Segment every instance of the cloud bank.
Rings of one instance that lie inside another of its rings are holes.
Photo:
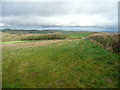
[[[55,26],[117,26],[118,21],[118,11],[117,2],[3,2],[1,6],[0,4],[0,7],[2,7],[2,15],[0,15],[1,18],[0,19],[2,19],[0,26],[38,26],[44,25]]]

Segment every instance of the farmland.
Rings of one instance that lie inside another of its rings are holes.
[[[2,40],[3,42],[18,41],[34,40],[43,40],[54,39],[58,39],[73,38],[81,38],[94,33],[95,32],[91,33],[93,32],[89,33],[91,32],[85,32],[73,31],[69,31],[55,30],[57,31],[53,30],[45,30],[41,31],[33,30],[34,31],[30,30],[18,30],[20,31],[14,30],[3,30],[2,35]]]
[[[60,38],[53,39],[31,40],[23,40],[23,42],[20,38],[24,35],[32,34],[33,35],[37,34],[42,35],[40,34],[48,35],[48,33],[52,32],[51,35],[58,32],[59,31],[53,32],[54,31],[47,32],[49,31],[36,33],[36,31],[31,33],[27,31],[25,32],[21,31],[14,33],[9,32],[5,31],[7,32],[2,32],[5,36],[2,38],[4,42],[2,45],[2,55],[3,61],[2,59],[3,71],[3,78],[2,84],[3,82],[3,88],[101,88],[114,88],[118,87],[118,82],[119,84],[118,77],[119,74],[118,69],[120,56],[118,55],[119,53],[114,52],[113,49],[107,50],[108,46],[109,46],[107,42],[108,38],[115,37],[114,41],[118,44],[118,40],[116,41],[117,38],[112,34],[108,35],[104,34],[105,35],[100,36],[101,34],[93,32],[68,32],[60,31],[59,34],[61,35],[65,35],[65,38],[60,39]],[[109,47],[115,47],[117,46],[113,45]],[[113,41],[111,39],[110,46]],[[100,34],[97,37],[96,34]],[[118,34],[114,34],[117,35],[118,37]],[[102,38],[107,37],[104,39]],[[14,38],[17,37],[19,38]]]

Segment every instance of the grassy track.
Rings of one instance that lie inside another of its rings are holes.
[[[42,41],[46,41],[44,40],[31,40],[29,41],[14,41],[4,42],[0,42],[0,44],[5,44],[14,43],[18,43],[31,42],[35,42]]]
[[[120,59],[120,57],[116,54],[114,54],[105,50],[98,45],[88,40],[84,40],[75,39],[77,40],[67,41],[67,40],[59,42],[53,43],[43,46],[32,47],[22,48],[18,48],[14,49],[16,46],[11,47],[7,46],[3,46],[3,54],[2,52],[3,58],[3,87],[6,88],[27,88],[25,87],[34,88],[40,87],[44,88],[48,88],[53,87],[51,88],[62,87],[69,88],[73,87],[78,88],[78,87],[82,88],[89,87],[96,87],[94,88],[101,87],[118,87],[118,76],[117,78],[118,73],[117,69],[118,65],[118,59]]]
[[[26,42],[30,42],[28,41],[11,41],[9,42],[0,42],[0,44],[4,44],[11,43],[19,43]]]

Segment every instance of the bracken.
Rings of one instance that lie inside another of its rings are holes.
[[[103,47],[108,50],[114,53],[116,53],[120,54],[120,46],[119,48],[120,44],[120,34],[95,34],[90,36],[89,35],[88,39],[95,41],[100,44],[102,44]]]

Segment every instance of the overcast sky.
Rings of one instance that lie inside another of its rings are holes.
[[[86,2],[74,2],[73,1],[69,2],[30,2],[4,2],[4,0],[0,6],[1,8],[2,6],[2,17],[0,14],[0,19],[2,19],[2,21],[0,24],[0,26],[38,26],[43,25],[62,26],[117,26],[118,20],[118,2],[114,0],[113,1],[115,2],[112,2],[112,0],[109,1],[111,2],[106,2],[103,0],[100,2],[91,1],[93,2],[87,2],[91,0],[87,0]]]

